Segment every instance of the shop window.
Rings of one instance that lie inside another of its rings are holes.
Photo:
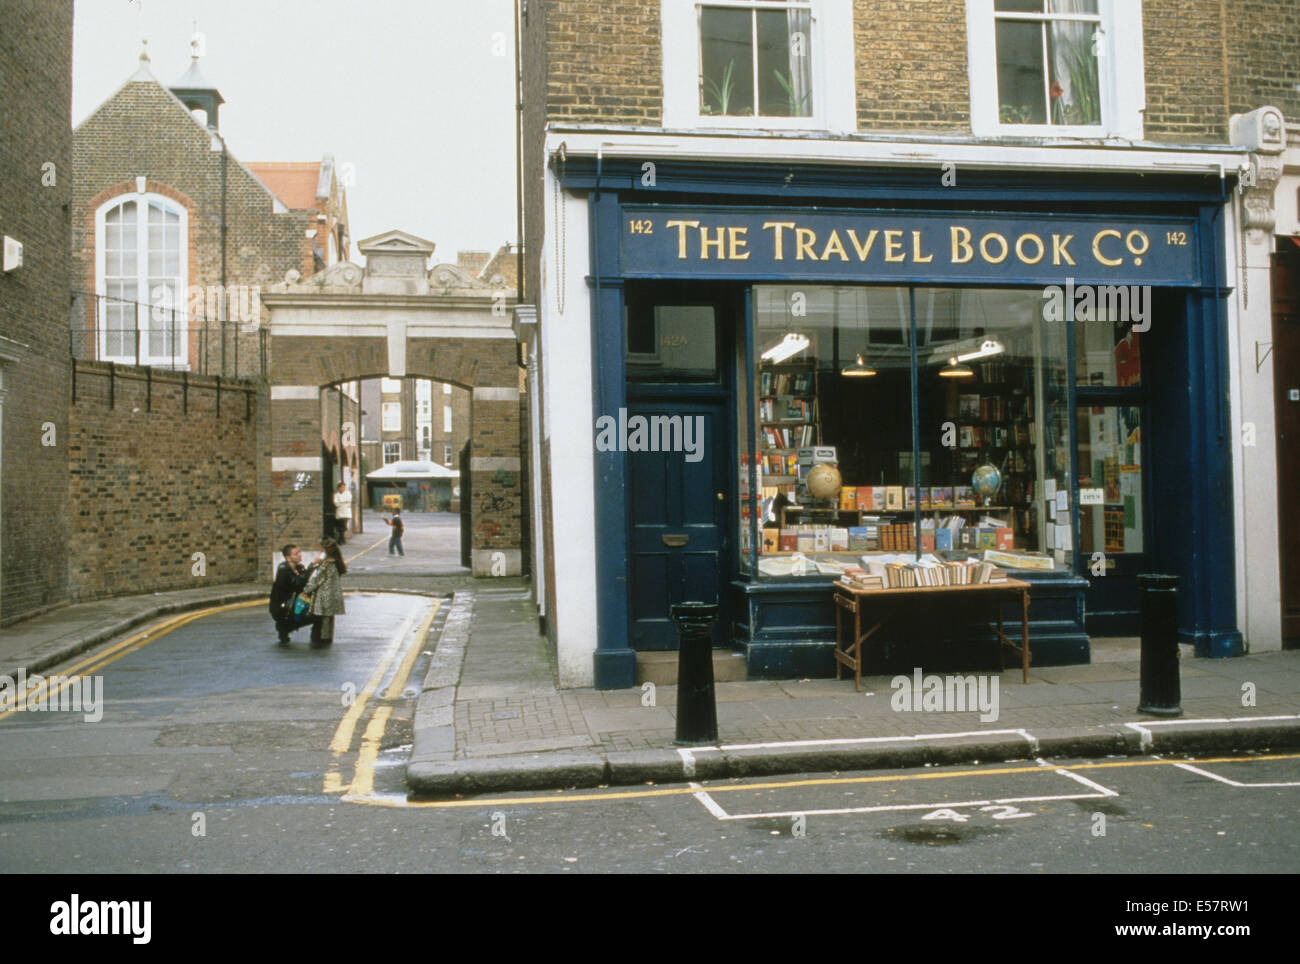
[[[1135,387],[1141,385],[1141,331],[1147,327],[1142,322],[1118,321],[1104,315],[1074,320],[1075,337],[1076,383],[1080,386],[1111,387]],[[1135,298],[1141,298],[1143,289],[1133,286],[1118,286],[1112,290],[1124,293],[1125,299],[1132,292]],[[1146,289],[1146,311],[1150,309],[1150,291]]]
[[[626,309],[627,378],[631,381],[665,382],[700,381],[716,381],[718,376],[715,308],[711,305],[653,305],[639,299],[631,299],[633,303]]]
[[[98,322],[99,358],[111,361],[183,367],[187,364],[187,271],[188,263],[187,213],[183,207],[158,194],[132,194],[108,202],[96,212],[97,244],[97,292],[101,295]]]
[[[927,566],[976,559],[1011,569],[1068,569],[1072,558],[1065,327],[1042,320],[1040,291],[886,287],[761,286],[754,289],[753,376],[741,397],[753,420],[755,452],[745,459],[739,526],[743,569],[756,558],[760,577],[836,575],[849,566],[919,562]],[[757,493],[750,499],[746,473],[757,481]]]
[[[1137,405],[1081,405],[1078,410],[1078,443],[1080,546],[1085,560],[1096,558],[1094,554],[1142,553],[1143,549],[1143,506],[1141,408]]]
[[[851,5],[838,0],[714,0],[707,2],[664,0],[661,5],[664,61],[664,127],[725,127],[853,130],[856,124],[854,113],[852,23]]]
[[[967,0],[973,131],[977,134],[1108,136],[1141,138],[1141,111],[1144,105],[1140,0]]]

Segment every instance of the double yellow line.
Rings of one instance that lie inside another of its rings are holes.
[[[93,674],[102,668],[189,623],[210,614],[264,605],[266,600],[259,599],[230,604],[175,616],[165,620],[78,661],[69,666],[59,666],[54,674],[66,678],[53,691],[49,690],[48,680],[43,678],[40,683],[29,686],[24,692],[14,708],[0,713],[0,722],[18,711],[18,706],[28,704],[34,700],[57,698],[62,691],[72,684],[75,678]]]
[[[355,802],[357,797],[366,797],[373,793],[374,766],[392,710],[390,704],[376,708],[363,734],[351,784],[344,785],[340,771],[342,755],[350,750],[357,724],[400,649],[400,639],[405,636],[410,620],[407,619],[396,636],[398,643],[381,660],[360,693],[348,709],[336,730],[329,748],[336,758],[324,777],[323,793],[344,793],[344,801]],[[382,694],[384,700],[392,701],[400,697],[416,661],[423,647],[441,603],[435,600],[416,632],[389,684]]]

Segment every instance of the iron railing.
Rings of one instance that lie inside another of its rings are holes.
[[[267,369],[267,330],[259,321],[213,317],[183,309],[105,296],[82,290],[72,290],[69,325],[69,347],[73,360],[105,361],[239,378],[265,377]]]

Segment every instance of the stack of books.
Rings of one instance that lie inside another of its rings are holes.
[[[866,590],[876,590],[886,588],[883,577],[871,574],[866,570],[856,566],[847,566],[844,571],[839,583],[851,589]]]

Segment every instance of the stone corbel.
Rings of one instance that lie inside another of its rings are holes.
[[[1243,224],[1248,242],[1259,243],[1266,240],[1275,227],[1276,215],[1274,204],[1275,192],[1283,171],[1283,152],[1285,148],[1285,127],[1281,112],[1275,107],[1263,107],[1249,113],[1232,115],[1229,126],[1230,137],[1232,144],[1250,148],[1249,169],[1242,175],[1241,186],[1243,197]]]

